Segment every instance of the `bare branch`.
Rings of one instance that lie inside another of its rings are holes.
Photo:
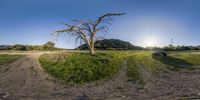
[[[85,40],[83,41],[87,44],[89,51],[90,49],[90,54],[94,54],[94,44],[95,40],[98,40],[97,36],[96,38],[96,33],[100,31],[103,33],[107,33],[109,29],[107,25],[106,27],[107,23],[109,25],[113,25],[110,22],[114,20],[112,17],[113,16],[118,16],[125,15],[125,13],[108,13],[104,15],[99,17],[96,21],[88,20],[89,21],[74,20],[72,20],[78,24],[76,25],[72,25],[65,23],[61,23],[63,24],[68,27],[66,28],[68,29],[60,30],[55,32],[53,32],[57,34],[57,36],[61,33],[67,33],[71,35],[72,36],[76,36],[75,42],[76,40],[77,42],[80,38],[80,42],[82,40]],[[106,23],[104,24],[105,26],[102,25],[100,26],[101,23]]]
[[[72,27],[73,26],[66,23],[60,23],[68,27]]]
[[[91,34],[92,34],[93,30],[92,29],[92,25],[89,23],[85,23],[87,22],[83,23],[83,26],[86,28],[82,28],[86,30]]]
[[[109,29],[108,26],[101,26],[103,27],[98,27],[100,28],[96,29],[96,32],[101,31],[107,33]]]
[[[53,32],[56,33],[60,33],[69,32],[73,31],[71,28],[70,29],[60,30]]]
[[[95,23],[93,28],[95,29],[105,18],[108,18],[112,16],[118,16],[125,15],[125,13],[108,13],[104,15],[103,15],[100,17],[98,19]]]

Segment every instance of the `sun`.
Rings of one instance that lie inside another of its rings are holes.
[[[152,47],[156,46],[157,42],[156,44],[156,38],[152,37],[147,37],[149,38],[144,39],[144,46],[147,47]]]

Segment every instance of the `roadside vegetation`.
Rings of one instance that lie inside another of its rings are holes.
[[[0,63],[1,67],[3,65],[5,65],[15,61],[23,56],[21,55],[10,55],[4,54],[0,54]]]
[[[180,52],[182,53],[174,52],[169,54],[168,57],[158,57],[152,56],[151,52],[139,52],[135,53],[130,53],[131,57],[130,55],[127,60],[128,64],[128,75],[131,79],[136,80],[140,83],[142,83],[143,84],[145,79],[143,78],[149,77],[142,74],[146,73],[155,74],[160,72],[160,71],[168,69],[169,70],[175,71],[179,71],[183,69],[187,69],[191,70],[194,69],[199,68],[200,64],[200,54],[196,54],[186,53]],[[147,72],[142,72],[145,70]]]
[[[0,72],[4,67],[4,66],[9,64],[13,62],[22,57],[24,56],[20,55],[10,55],[4,54],[0,54]]]
[[[166,65],[168,69],[172,70],[177,71],[184,69],[188,69],[190,70],[199,68],[200,64],[199,59],[200,61],[200,54],[195,54],[184,52],[174,52],[170,53],[167,57],[157,57],[153,56],[153,58],[157,60]]]
[[[127,75],[134,81],[136,81],[140,83],[140,84],[144,84],[144,81],[146,77],[151,77],[143,74],[149,74],[149,75],[158,73],[161,70],[166,67],[164,64],[154,59],[153,60],[152,53],[150,52],[138,52],[136,53],[130,53],[131,55],[127,58],[128,66],[128,70]]]
[[[45,70],[51,74],[56,77],[69,83],[76,83],[80,84],[97,81],[100,80],[105,80],[111,78],[123,67],[123,62],[124,64],[127,60],[127,74],[129,78],[133,81],[138,82],[142,84],[145,82],[145,78],[149,76],[150,75],[154,75],[162,71],[167,70],[178,71],[181,69],[191,69],[195,68],[192,66],[200,66],[200,54],[182,53],[171,53],[165,58],[152,56],[152,52],[146,51],[113,51],[111,52],[98,52],[97,55],[89,55],[86,53],[71,53],[66,55],[65,54],[63,58],[58,60],[58,54],[49,54],[45,54],[40,57],[40,61]],[[147,74],[146,76],[143,74]]]
[[[48,72],[56,77],[69,83],[75,83],[82,84],[87,82],[91,82],[99,80],[104,80],[110,78],[114,75],[121,69],[124,59],[125,58],[121,55],[116,53],[97,53],[97,55],[89,55],[85,53],[74,53],[69,55],[63,60],[55,61],[54,59],[47,54],[45,54],[40,57],[40,61],[42,65],[46,70]]]
[[[173,53],[169,56],[176,58],[182,59],[190,63],[194,66],[200,66],[200,54],[196,54],[186,53],[181,52],[179,53]]]

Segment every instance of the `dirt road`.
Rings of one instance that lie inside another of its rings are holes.
[[[43,53],[30,53],[32,54],[28,54],[26,57],[22,58],[8,66],[9,70],[5,72],[0,74],[0,92],[2,92],[0,96],[3,96],[0,98],[13,99],[21,99],[19,100],[26,99],[54,99],[59,97],[56,97],[62,94],[60,92],[64,89],[52,81],[49,80],[50,77],[44,71],[40,66],[40,65],[38,61],[39,56]]]
[[[127,76],[126,77],[127,66],[125,61],[124,66],[120,72],[116,76],[111,79],[107,81],[98,83],[98,85],[94,83],[90,84],[87,84],[83,86],[77,85],[79,86],[73,86],[61,84],[45,72],[41,67],[38,61],[38,59],[42,53],[28,53],[25,57],[20,59],[8,66],[9,69],[6,72],[0,73],[0,99],[11,100],[72,100],[70,99],[81,100],[95,99],[104,100],[173,100],[181,98],[186,98],[199,99],[200,91],[200,70],[187,71],[173,72],[171,71],[167,72],[163,72],[147,80],[147,82],[145,86],[136,85],[135,83],[129,82]],[[146,75],[152,75],[145,71]],[[146,69],[142,69],[143,72]]]
[[[93,99],[120,98],[124,96],[119,93],[118,88],[123,87],[127,85],[131,85],[130,83],[126,83],[126,67],[125,67],[112,79],[104,83],[99,83],[102,85],[91,84],[87,84],[83,86],[77,85],[79,86],[72,86],[60,84],[56,80],[46,73],[45,72],[41,67],[38,61],[38,59],[42,53],[28,53],[26,57],[20,59],[8,66],[9,69],[5,72],[4,73],[0,73],[0,99],[4,99],[23,100],[67,100],[76,99],[80,100]]]

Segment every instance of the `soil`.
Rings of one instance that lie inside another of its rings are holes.
[[[26,56],[7,66],[7,71],[0,73],[0,100],[44,100],[72,100],[70,99],[79,100],[86,100],[90,99],[105,100],[173,100],[186,98],[191,99],[196,99],[196,100],[200,99],[200,70],[193,70],[171,71],[167,70],[159,73],[153,76],[148,70],[141,66],[140,70],[145,75],[142,77],[146,77],[144,85],[140,85],[136,82],[131,81],[127,76],[127,65],[124,61],[123,67],[120,72],[113,77],[113,78],[103,82],[93,83],[88,84],[84,85],[74,85],[74,86],[63,84],[46,73],[40,65],[38,59],[42,53],[28,53]]]

